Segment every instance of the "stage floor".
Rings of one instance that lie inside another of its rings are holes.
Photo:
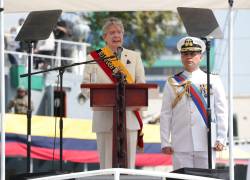
[[[152,177],[140,175],[120,175],[120,180],[162,180],[162,178],[160,177]],[[96,176],[88,177],[80,178],[76,178],[76,180],[114,180],[114,176],[110,175],[103,175],[101,176]]]

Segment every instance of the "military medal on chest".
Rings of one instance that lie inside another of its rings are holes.
[[[201,94],[205,97],[207,97],[208,92],[207,85],[208,84],[200,84],[200,90]],[[212,85],[210,85],[210,95],[214,94],[213,93],[212,89]]]
[[[201,94],[205,97],[207,97],[207,84],[200,84],[200,90]]]

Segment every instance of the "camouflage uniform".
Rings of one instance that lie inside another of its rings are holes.
[[[12,99],[8,105],[8,112],[11,112],[12,108],[14,108],[14,113],[19,114],[26,114],[28,109],[28,96],[26,95],[22,97],[15,96],[17,97],[13,100]],[[33,107],[31,102],[31,110],[33,110]]]

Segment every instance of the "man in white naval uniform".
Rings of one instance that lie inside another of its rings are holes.
[[[119,50],[120,52],[116,51],[122,46],[123,42],[124,28],[122,22],[116,18],[112,17],[107,19],[103,26],[103,38],[106,43],[106,47],[113,51],[114,54],[119,54],[120,58],[119,58],[129,72],[135,83],[145,83],[145,76],[143,64],[141,58],[140,53],[130,50],[123,48]],[[112,168],[112,145],[113,111],[94,111],[93,114],[92,131],[96,133],[97,139],[97,148],[99,153],[100,161],[100,169],[108,168]],[[126,111],[127,142],[128,168],[134,168],[135,166],[136,149],[137,143],[137,132],[140,127],[139,123],[136,117],[132,111]],[[113,83],[104,71],[100,67],[98,64],[87,64],[85,66],[83,83],[87,83],[91,82],[91,77],[93,80],[93,74],[95,74],[95,83]],[[87,59],[91,60],[93,59],[90,55]]]
[[[166,154],[173,154],[173,166],[174,170],[185,167],[194,168],[208,168],[208,159],[207,126],[204,119],[206,119],[206,106],[202,106],[204,111],[202,116],[202,113],[192,97],[192,91],[190,88],[194,87],[197,91],[201,101],[205,102],[206,105],[207,98],[207,74],[199,69],[199,64],[202,58],[202,54],[205,50],[205,44],[201,39],[193,37],[184,37],[177,43],[177,48],[181,54],[182,63],[184,67],[184,71],[176,75],[169,77],[166,83],[164,90],[160,121],[161,145],[162,152]],[[215,151],[222,151],[224,146],[225,146],[227,134],[227,110],[225,94],[223,86],[218,76],[216,75],[211,75],[210,97],[211,107],[211,117],[213,156],[212,160],[213,167],[215,164]],[[183,81],[178,81],[178,78],[182,78]]]

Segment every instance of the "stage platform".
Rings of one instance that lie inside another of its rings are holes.
[[[172,173],[168,173],[152,171],[139,170],[131,169],[115,168],[111,168],[113,169],[108,169],[91,171],[74,173],[65,174],[48,176],[44,177],[30,178],[27,179],[38,180],[173,180],[177,179],[182,180],[215,180],[215,178],[209,178],[205,177],[197,176],[182,174]]]
[[[162,178],[160,177],[151,177],[147,176],[131,175],[120,175],[120,180],[162,180]],[[104,176],[98,176],[88,177],[80,178],[76,178],[76,180],[112,180],[114,179],[114,175],[106,175]]]

